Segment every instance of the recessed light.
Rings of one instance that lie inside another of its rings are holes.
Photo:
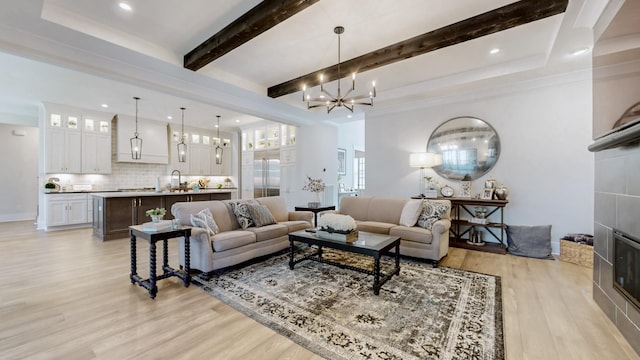
[[[104,108],[108,108],[109,107],[108,104],[101,104],[101,107]]]
[[[170,115],[166,117],[168,118],[167,119],[171,120],[174,118]]]
[[[127,11],[131,11],[133,10],[131,6],[127,3],[123,2],[121,2],[118,4],[120,8]]]
[[[353,115],[349,114],[348,113],[347,118],[352,118],[352,116]]]
[[[490,54],[494,55],[495,54],[499,53],[500,51],[500,49],[499,48],[495,48],[490,50]]]
[[[235,122],[238,123],[241,121],[238,119],[236,119]]]

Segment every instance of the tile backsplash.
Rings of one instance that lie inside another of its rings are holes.
[[[45,183],[49,177],[55,177],[60,179],[60,184],[64,191],[72,191],[74,185],[90,185],[92,191],[111,191],[124,188],[128,189],[137,188],[155,188],[156,178],[160,178],[160,183],[163,188],[170,184],[171,177],[169,174],[171,170],[167,165],[156,164],[122,163],[112,162],[112,173],[108,175],[86,174],[47,174],[43,180]],[[214,187],[219,183],[223,183],[226,176],[205,176],[210,180],[209,187]],[[182,176],[182,181],[193,181],[201,178],[204,176]],[[235,177],[230,177],[235,187],[237,183]]]

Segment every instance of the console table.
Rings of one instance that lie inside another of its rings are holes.
[[[463,198],[443,198],[451,201],[452,207],[451,211],[452,225],[450,229],[450,246],[502,254],[506,254],[505,232],[506,226],[504,223],[504,209],[508,203],[508,200],[496,200]],[[486,241],[483,245],[476,245],[471,243],[471,234],[477,228],[481,228],[485,230],[487,235],[493,237],[498,243]],[[471,221],[475,214],[474,207],[483,207],[487,209],[485,217],[489,221],[485,224],[475,223]]]
[[[154,299],[158,291],[156,283],[159,280],[174,276],[183,280],[185,288],[190,285],[190,247],[189,249],[191,231],[191,227],[181,227],[177,229],[171,229],[163,231],[144,231],[142,225],[129,226],[130,234],[131,268],[130,280],[132,284],[137,284],[148,290],[151,298]],[[168,247],[167,240],[179,237],[184,237],[185,251],[185,260],[184,271],[182,272],[169,266],[168,261]],[[138,237],[147,240],[150,245],[149,253],[150,257],[150,270],[148,279],[142,279],[137,273],[136,241]],[[156,275],[156,241],[163,241],[163,274]]]

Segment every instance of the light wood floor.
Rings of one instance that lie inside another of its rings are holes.
[[[32,222],[0,223],[0,359],[7,359],[256,359],[321,359],[312,353],[250,319],[193,286],[185,288],[174,278],[160,281],[158,297],[152,301],[144,289],[129,284],[129,241],[125,239],[102,242],[92,237],[90,228],[46,233],[35,230]],[[505,341],[507,359],[640,359],[592,300],[591,269],[558,261],[539,260],[456,249],[452,249],[442,265],[502,276]],[[138,254],[140,274],[146,276],[148,247],[139,246]],[[174,242],[170,248],[172,265],[177,263],[177,250]]]

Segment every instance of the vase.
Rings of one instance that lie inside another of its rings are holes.
[[[311,202],[308,202],[308,207],[311,208],[319,208],[321,205],[320,192],[315,192],[315,201]]]
[[[496,197],[500,200],[506,200],[506,199],[508,195],[508,190],[506,186],[499,186],[495,191],[495,193]]]
[[[157,223],[163,219],[163,216],[161,215],[150,215],[151,218],[153,223]]]

